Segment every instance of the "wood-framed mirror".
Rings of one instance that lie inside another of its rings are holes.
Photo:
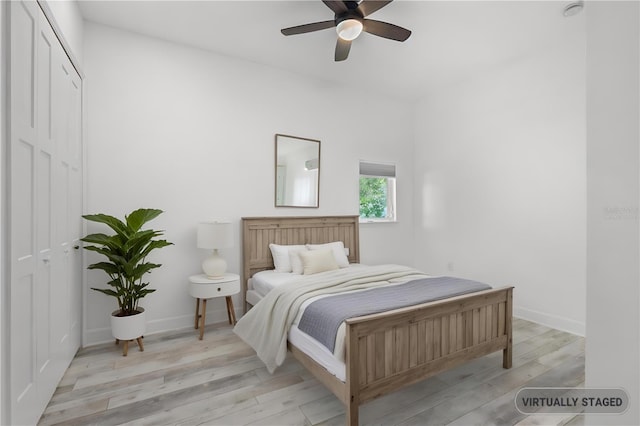
[[[320,155],[320,141],[313,139],[281,134],[275,134],[275,207],[284,207],[319,208]]]

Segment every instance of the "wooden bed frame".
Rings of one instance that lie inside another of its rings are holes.
[[[488,290],[347,320],[345,350],[346,382],[342,382],[294,345],[289,344],[289,349],[294,357],[345,404],[348,425],[358,425],[359,405],[469,361],[496,351],[503,350],[503,368],[512,368],[512,287]],[[242,219],[243,239],[243,298],[248,288],[247,281],[254,273],[274,267],[268,244],[318,244],[342,240],[349,249],[350,262],[359,262],[358,216],[327,216],[323,217],[267,217]]]

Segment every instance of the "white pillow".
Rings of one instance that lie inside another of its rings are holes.
[[[276,272],[291,272],[292,270],[290,262],[289,253],[290,250],[306,250],[306,247],[303,245],[279,245],[271,243],[269,245],[272,255]]]
[[[327,249],[323,250],[317,250],[299,251],[299,256],[302,262],[303,270],[304,275],[308,275],[328,271],[337,270],[339,268],[331,249]]]
[[[302,260],[300,256],[300,252],[308,251],[306,248],[302,250],[289,250],[289,258],[292,271],[293,274],[303,274],[304,269],[303,267]]]
[[[349,266],[349,261],[347,256],[345,252],[344,244],[341,240],[336,242],[334,242],[323,244],[306,244],[307,249],[312,250],[327,249],[331,249],[335,258],[336,263],[340,268],[344,268]]]

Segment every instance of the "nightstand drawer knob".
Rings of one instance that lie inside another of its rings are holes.
[[[221,289],[219,286],[217,289],[218,292],[222,290]]]

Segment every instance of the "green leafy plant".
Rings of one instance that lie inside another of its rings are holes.
[[[155,239],[163,234],[163,231],[150,230],[141,230],[142,226],[161,214],[163,210],[153,209],[138,209],[126,216],[124,221],[105,214],[82,215],[88,221],[106,224],[116,233],[112,235],[97,233],[88,235],[80,240],[94,245],[84,246],[86,250],[93,251],[105,256],[109,260],[88,265],[88,269],[102,270],[111,278],[107,283],[111,288],[91,288],[94,290],[116,298],[120,311],[118,316],[128,316],[137,314],[139,300],[156,290],[148,288],[149,282],[143,282],[143,277],[152,270],[161,266],[161,264],[147,262],[146,258],[153,250],[174,244],[162,239]]]

